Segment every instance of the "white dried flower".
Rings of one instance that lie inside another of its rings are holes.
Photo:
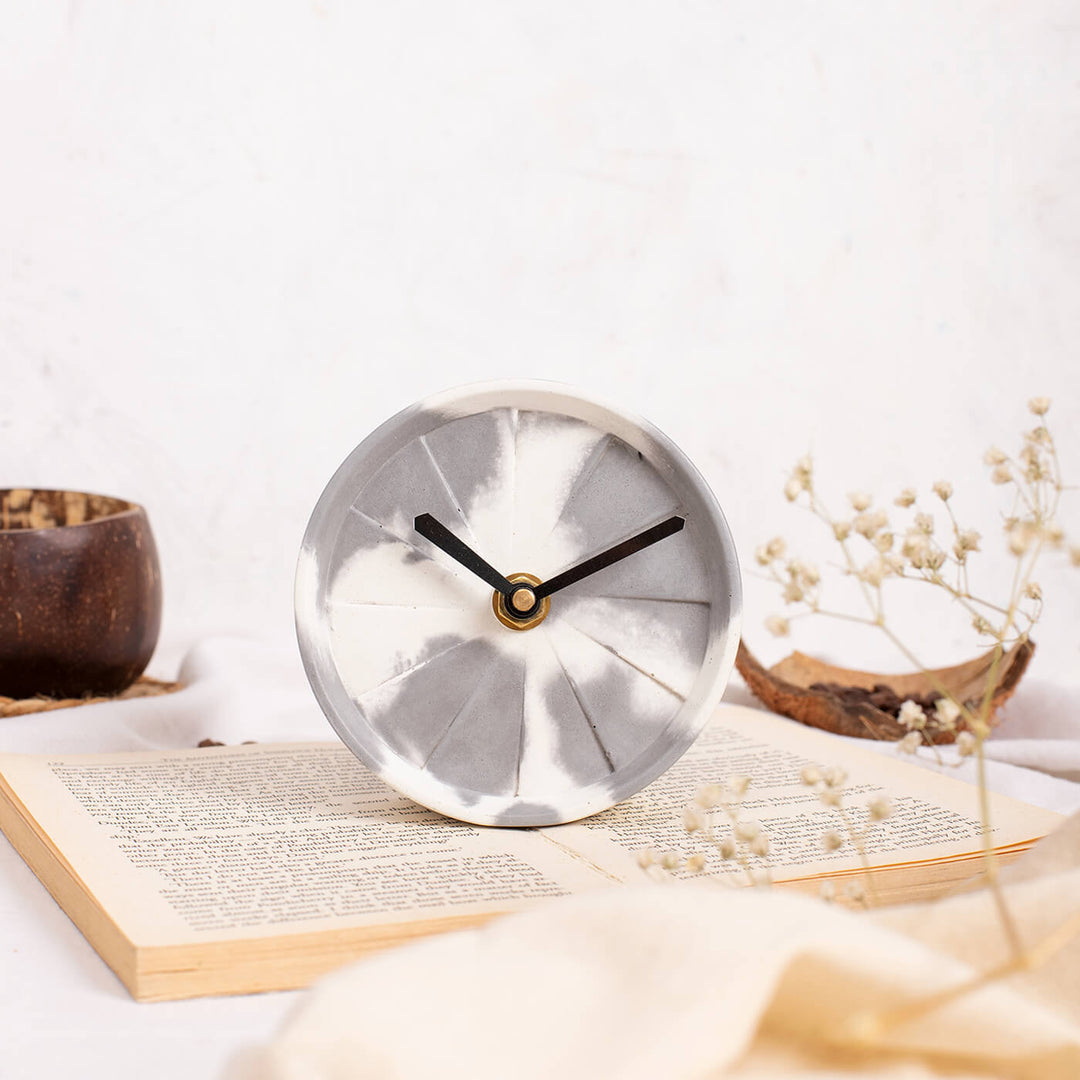
[[[972,619],[972,625],[978,634],[989,636],[995,636],[995,631],[993,627],[985,617],[978,615]]]
[[[827,852],[833,852],[839,849],[843,844],[843,839],[837,831],[833,830],[829,830],[822,834],[821,840],[823,849]]]
[[[698,806],[704,809],[711,809],[719,805],[723,800],[723,789],[721,785],[713,783],[706,785],[699,789],[695,796],[694,800]]]
[[[691,833],[705,828],[707,824],[705,817],[698,805],[690,804],[683,809],[682,818],[683,826],[687,833]]]
[[[748,842],[752,841],[760,835],[760,825],[754,821],[740,821],[735,823],[734,828],[735,837],[744,842]]]
[[[658,859],[658,854],[654,848],[647,847],[636,851],[636,859],[639,866],[643,869],[647,869],[657,863]]]
[[[800,773],[800,779],[802,783],[807,786],[813,786],[823,780],[823,775],[820,769],[815,765],[811,764],[803,767]]]
[[[892,815],[892,807],[890,802],[886,797],[880,796],[871,800],[868,804],[868,810],[871,820],[878,821],[886,819]]]
[[[902,555],[907,558],[914,568],[921,569],[927,565],[930,547],[928,538],[923,533],[916,531],[909,531],[905,536],[901,548]]]
[[[995,447],[990,447],[983,456],[984,463],[990,466],[995,466],[1003,464],[1007,461],[1007,455],[999,449]]]
[[[931,514],[924,513],[919,513],[915,515],[915,527],[918,532],[928,536],[933,534],[934,528],[934,520]]]
[[[916,502],[916,492],[911,488],[904,488],[894,501],[895,505],[904,508],[909,508]]]
[[[856,532],[870,540],[882,529],[888,525],[888,515],[882,510],[864,512],[857,515],[853,522],[853,527]]]
[[[786,543],[784,539],[780,537],[774,537],[765,545],[765,549],[771,560],[782,557],[786,550]]]
[[[843,798],[843,793],[841,789],[825,787],[817,793],[821,803],[827,806],[837,808],[841,806]]]
[[[898,555],[889,551],[882,556],[882,560],[888,570],[892,574],[902,576],[904,572],[904,563],[902,558]]]
[[[812,464],[810,457],[805,455],[795,466],[785,487],[784,492],[789,501],[794,501],[802,491],[809,490],[811,486]]]
[[[766,628],[773,636],[780,637],[788,636],[790,632],[790,624],[787,618],[773,614],[766,619],[764,624]]]
[[[662,868],[666,870],[673,870],[678,869],[681,860],[678,852],[672,850],[663,853],[660,857],[659,863]]]
[[[917,731],[911,731],[897,742],[897,750],[902,753],[914,754],[922,743],[922,735]]]
[[[722,859],[729,860],[735,856],[736,852],[736,846],[733,838],[727,837],[719,843],[719,852]]]
[[[1049,446],[1051,442],[1049,433],[1045,426],[1040,425],[1028,432],[1025,437],[1028,440],[1037,444],[1045,446]]]
[[[834,522],[832,527],[835,539],[840,542],[846,541],[851,532],[852,526],[851,522]]]
[[[805,595],[803,588],[797,581],[790,581],[785,584],[782,592],[782,596],[785,603],[790,604],[798,603],[804,599]]]
[[[947,502],[953,493],[953,488],[952,484],[944,480],[938,480],[933,484],[932,489],[937,496],[943,501]]]
[[[759,545],[755,551],[755,561],[761,566],[768,566],[772,561],[768,553],[767,547],[764,545]]]
[[[1055,521],[1051,521],[1046,524],[1043,529],[1043,538],[1051,547],[1058,548],[1063,544],[1065,537],[1064,531],[1060,525]]]
[[[973,755],[977,748],[977,740],[975,735],[969,731],[964,731],[959,733],[956,739],[956,745],[958,752],[961,757],[967,757]]]
[[[1013,477],[1007,464],[999,464],[993,470],[991,474],[991,479],[992,483],[1000,485],[1010,483]]]
[[[750,776],[740,775],[729,778],[726,782],[727,787],[734,797],[739,798],[745,795],[751,783]]]
[[[816,566],[797,560],[790,560],[787,569],[789,574],[802,585],[810,587],[817,585],[820,581],[820,574]]]
[[[878,587],[889,573],[889,565],[879,557],[868,562],[857,571],[857,576],[860,580],[874,588]]]
[[[919,704],[912,700],[907,700],[902,703],[898,715],[898,722],[909,731],[920,731],[925,728],[927,720],[925,712]]]
[[[1049,471],[1045,461],[1038,449],[1034,444],[1029,443],[1021,450],[1020,457],[1025,466],[1025,475],[1033,484],[1049,477]]]
[[[823,773],[823,780],[827,787],[834,788],[839,788],[843,786],[847,779],[847,774],[846,770],[839,766],[828,766]]]
[[[964,561],[970,551],[979,551],[979,543],[981,536],[976,530],[968,529],[959,532],[954,547],[954,552],[958,560]]]
[[[1041,601],[1043,598],[1041,587],[1037,582],[1029,582],[1025,588],[1025,596],[1035,601]]]
[[[961,707],[952,698],[942,697],[935,702],[935,713],[938,723],[944,728],[948,730],[952,729],[961,714]]]
[[[944,563],[946,558],[945,553],[939,549],[935,549],[928,552],[926,556],[926,563],[929,568],[934,571],[938,571]]]
[[[699,852],[688,857],[685,863],[685,868],[689,871],[696,873],[703,871],[706,865],[707,859],[704,853]]]
[[[1049,409],[1051,403],[1048,397],[1041,396],[1029,399],[1028,404],[1028,408],[1031,413],[1040,416],[1045,415]]]
[[[768,854],[770,845],[768,837],[762,833],[753,839],[750,844],[750,852],[756,856],[764,858]]]
[[[871,496],[865,492],[858,491],[849,493],[848,497],[853,509],[857,512],[861,512],[865,511],[870,507],[872,500]]]
[[[894,543],[894,534],[889,531],[882,531],[873,538],[873,543],[877,550],[883,554],[889,551],[892,547]]]
[[[1021,556],[1028,551],[1035,536],[1036,529],[1028,522],[1022,521],[1010,528],[1007,535],[1007,541],[1010,552],[1014,555]]]

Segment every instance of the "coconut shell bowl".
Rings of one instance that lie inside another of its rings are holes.
[[[750,689],[769,709],[808,725],[843,735],[876,739],[899,740],[909,731],[897,718],[903,701],[912,700],[929,711],[943,690],[976,713],[988,701],[990,722],[1016,689],[1034,653],[1035,643],[1027,639],[1012,646],[993,666],[990,651],[964,663],[923,672],[895,675],[874,673],[837,667],[797,651],[766,670],[744,643],[740,643],[736,664]],[[933,742],[946,743],[956,740],[955,728],[923,734]]]
[[[16,698],[76,698],[120,694],[140,676],[154,651],[160,629],[162,592],[158,554],[147,516],[142,506],[116,498],[88,493],[52,490],[0,489],[0,695]]]

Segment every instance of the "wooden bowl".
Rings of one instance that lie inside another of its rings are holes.
[[[160,628],[162,592],[157,550],[144,508],[124,500],[88,493],[48,490],[0,489],[0,695],[16,698],[103,695],[121,692],[139,677],[152,655]]]

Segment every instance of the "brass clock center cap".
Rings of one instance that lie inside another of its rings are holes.
[[[538,601],[534,589],[542,583],[540,579],[529,573],[514,573],[507,576],[507,580],[517,587],[506,597],[498,591],[494,592],[492,598],[492,608],[497,619],[507,628],[518,631],[529,630],[542,622],[550,610],[551,600],[547,596]]]
[[[511,602],[514,608],[522,613],[531,610],[536,601],[535,595],[531,589],[527,587],[523,587],[514,591],[511,598]]]

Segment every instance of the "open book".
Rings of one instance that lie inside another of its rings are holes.
[[[700,847],[681,825],[682,810],[702,784],[743,774],[752,778],[741,816],[759,822],[771,839],[767,865],[776,884],[816,891],[826,878],[844,880],[860,871],[850,845],[826,854],[820,839],[838,820],[798,778],[807,763],[842,766],[849,774],[845,800],[854,821],[865,820],[865,803],[881,792],[891,800],[895,812],[874,827],[867,846],[878,902],[899,902],[939,895],[979,870],[980,831],[975,788],[753,709],[725,705],[696,744],[670,771],[628,802],[582,822],[530,831],[476,827],[443,818],[395,794],[338,743],[281,744],[75,756],[0,755],[0,828],[135,998],[154,1000],[296,987],[366,951],[424,935],[468,926],[551,897],[645,879],[634,855],[646,845],[692,852]],[[1007,858],[1057,826],[1060,816],[996,794],[991,797],[995,847]],[[714,854],[704,871],[720,884],[743,885],[746,872]]]

